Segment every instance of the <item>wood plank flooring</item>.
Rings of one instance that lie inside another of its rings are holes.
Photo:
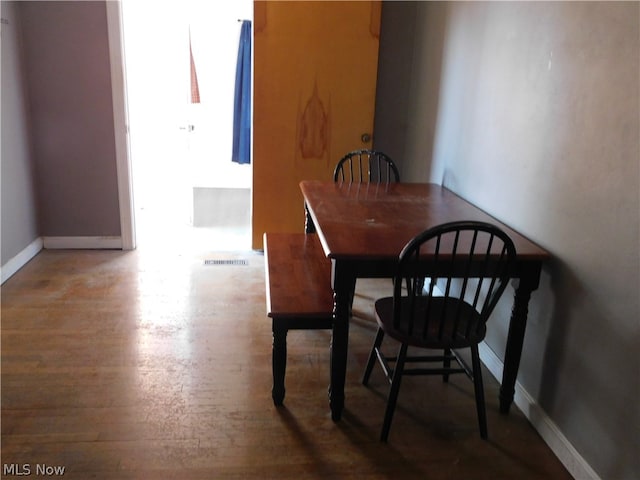
[[[391,293],[389,281],[359,282],[351,327],[344,416],[338,424],[331,421],[327,396],[330,331],[290,331],[285,403],[277,409],[271,401],[271,328],[265,313],[264,260],[259,252],[190,254],[175,249],[142,249],[132,252],[110,251],[43,251],[2,286],[1,324],[2,478],[9,478],[28,469],[34,478],[49,478],[64,471],[65,479],[385,479],[565,479],[572,478],[516,408],[508,416],[498,414],[497,383],[485,373],[489,441],[479,439],[471,382],[459,375],[446,385],[438,378],[408,378],[404,381],[389,441],[386,445],[378,441],[387,390],[381,372],[375,370],[369,388],[359,382],[374,333],[372,299]],[[248,259],[248,265],[205,265],[205,259]],[[35,475],[48,466],[52,475]]]

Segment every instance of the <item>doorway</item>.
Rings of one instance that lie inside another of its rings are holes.
[[[252,20],[253,1],[219,2],[192,0],[178,3],[166,1],[154,2],[152,13],[147,2],[124,0],[121,5],[125,56],[130,142],[137,245],[140,249],[156,246],[203,251],[250,250],[252,166],[232,163],[233,108],[234,88],[241,19]],[[199,99],[192,94],[193,79],[197,79]]]

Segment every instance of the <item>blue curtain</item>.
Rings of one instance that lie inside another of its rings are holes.
[[[251,21],[243,20],[241,30],[236,73],[234,107],[233,140],[232,161],[241,164],[250,164],[251,137]]]

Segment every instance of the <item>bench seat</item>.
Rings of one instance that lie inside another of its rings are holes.
[[[289,329],[332,329],[333,293],[331,286],[331,263],[325,256],[317,235],[301,233],[264,233],[265,270],[267,315],[272,319],[273,344],[272,357],[273,387],[272,394],[274,405],[282,405],[285,394],[284,380],[285,378],[287,351],[286,337]]]

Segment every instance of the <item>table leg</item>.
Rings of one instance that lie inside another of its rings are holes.
[[[351,286],[356,281],[347,276],[340,277],[335,274],[337,269],[334,264],[334,307],[332,336],[330,348],[330,373],[329,402],[333,421],[340,421],[344,404],[344,389],[346,374],[348,346],[349,324],[350,307],[352,292]]]
[[[272,360],[272,373],[273,377],[272,398],[275,405],[282,405],[285,394],[285,377],[287,357],[287,329],[276,326],[276,322],[274,319],[273,333]]]
[[[499,396],[501,413],[508,413],[514,397],[516,380],[520,362],[527,320],[528,310],[528,303],[530,299],[532,291],[537,288],[539,277],[539,271],[534,283],[527,279],[523,278],[518,281],[514,281],[516,287],[506,346],[502,381]]]

